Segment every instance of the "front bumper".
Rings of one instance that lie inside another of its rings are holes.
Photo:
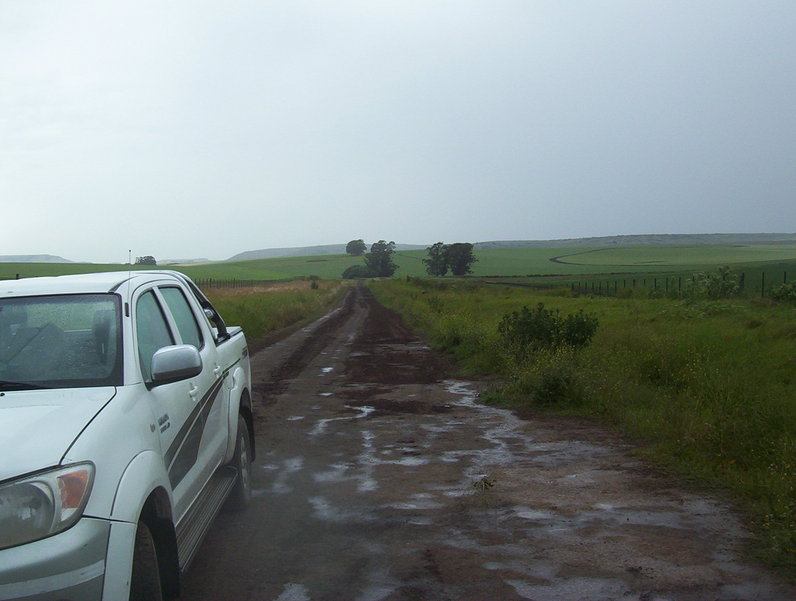
[[[101,601],[110,528],[110,521],[84,517],[71,528],[59,534],[27,544],[0,550],[0,600],[7,601]]]

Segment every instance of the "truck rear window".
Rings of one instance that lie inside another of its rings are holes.
[[[122,370],[120,319],[120,299],[114,294],[88,294],[84,295],[57,295],[0,299],[0,390],[16,390],[40,388],[63,388],[120,385]]]

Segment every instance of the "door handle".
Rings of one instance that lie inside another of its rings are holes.
[[[191,387],[189,390],[189,394],[193,401],[194,400],[196,399],[196,395],[198,391],[198,386],[194,385],[196,384],[191,383]]]
[[[222,371],[221,366],[216,364],[213,370],[213,374],[217,377],[219,377]]]

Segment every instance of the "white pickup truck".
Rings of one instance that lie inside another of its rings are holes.
[[[149,601],[179,594],[179,581],[222,504],[243,508],[250,498],[250,472],[254,451],[250,366],[245,336],[240,328],[227,326],[193,281],[174,271],[123,272],[0,281],[0,600]]]

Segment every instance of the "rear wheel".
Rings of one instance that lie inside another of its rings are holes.
[[[230,494],[228,502],[229,507],[233,510],[238,511],[245,509],[248,505],[251,498],[251,446],[248,427],[244,418],[239,415],[238,420],[237,437],[235,451],[232,463],[238,472],[237,480]]]
[[[139,521],[137,526],[129,601],[163,601],[156,547],[150,530],[145,522]]]

